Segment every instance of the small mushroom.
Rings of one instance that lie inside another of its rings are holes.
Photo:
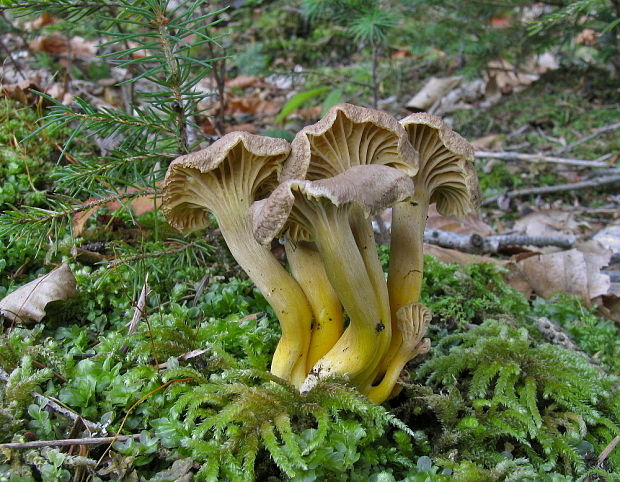
[[[209,225],[209,212],[215,216],[225,240],[232,254],[273,308],[280,322],[282,335],[273,358],[271,369],[272,373],[299,386],[306,376],[306,357],[310,340],[312,313],[306,297],[298,284],[272,254],[269,248],[258,243],[253,236],[249,210],[252,203],[270,191],[277,183],[277,175],[290,150],[289,144],[284,140],[253,135],[242,132],[233,132],[221,138],[206,149],[177,158],[170,165],[165,179],[163,210],[170,223],[179,230],[187,232],[203,228]]]
[[[329,280],[350,318],[350,323],[338,341],[324,357],[319,360],[302,386],[302,391],[308,390],[321,378],[337,374],[347,377],[354,384],[360,386],[376,368],[389,344],[391,334],[389,308],[385,309],[377,296],[349,223],[351,213],[354,208],[366,217],[411,196],[413,189],[411,178],[398,170],[382,165],[353,166],[341,174],[317,181],[291,180],[281,183],[253,215],[254,233],[259,242],[267,244],[282,231],[286,229],[285,235],[295,242],[312,241],[316,244]]]
[[[430,342],[428,338],[422,339],[426,331],[431,318],[430,310],[420,303],[411,303],[400,308],[396,313],[397,323],[401,334],[400,343],[395,354],[392,358],[384,376],[379,384],[371,387],[365,391],[366,396],[374,403],[381,403],[389,398],[393,393],[400,374],[408,362],[418,355],[426,353],[430,350]]]
[[[343,103],[332,107],[320,121],[304,128],[296,135],[291,145],[291,154],[284,166],[280,180],[297,179],[318,180],[335,176],[354,166],[367,165],[384,165],[398,169],[410,176],[414,176],[417,171],[418,154],[410,143],[406,132],[396,119],[384,112]],[[353,207],[350,220],[353,230],[353,234],[359,249],[376,297],[383,310],[389,311],[389,299],[384,273],[378,258],[374,236],[370,220],[365,217],[359,208]]]
[[[479,198],[476,174],[473,166],[474,152],[472,146],[462,137],[456,133],[438,117],[425,113],[415,113],[400,121],[408,134],[410,142],[419,153],[420,159],[419,169],[414,178],[415,192],[410,202],[399,203],[393,208],[388,287],[392,316],[402,307],[419,300],[423,275],[423,235],[430,203],[437,203],[437,208],[440,213],[447,216],[463,216],[475,210]],[[400,330],[395,326],[393,339],[384,369],[400,343]]]

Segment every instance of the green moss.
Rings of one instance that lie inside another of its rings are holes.
[[[50,187],[49,175],[55,164],[58,154],[57,147],[65,134],[56,131],[52,139],[44,131],[26,140],[23,140],[37,129],[38,113],[31,108],[3,98],[0,102],[0,158],[0,210],[13,206],[27,205],[34,206],[41,206],[45,204],[46,190]]]
[[[410,423],[420,425],[427,409],[435,415],[438,425],[429,429],[434,435],[431,444],[437,457],[445,457],[456,449],[457,457],[490,469],[508,458],[526,459],[541,473],[554,470],[567,475],[584,473],[588,467],[588,457],[601,451],[613,437],[620,434],[620,398],[613,388],[618,381],[616,377],[604,376],[584,355],[546,343],[538,344],[525,328],[515,328],[504,321],[489,320],[466,332],[445,337],[434,349],[434,356],[419,369],[418,378],[427,386],[414,388],[408,396],[423,400],[422,406],[417,405],[410,414]],[[617,464],[620,457],[615,457],[612,463]]]

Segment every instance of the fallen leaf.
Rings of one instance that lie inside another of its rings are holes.
[[[65,36],[59,32],[55,32],[48,36],[39,36],[32,40],[29,45],[30,49],[36,51],[41,51],[52,54],[66,54],[69,48],[69,42],[66,36]]]
[[[502,142],[500,134],[491,134],[472,141],[471,142],[472,147],[476,150],[492,150],[501,149]]]
[[[83,233],[87,221],[100,209],[104,207],[113,211],[120,209],[123,205],[118,201],[114,200],[107,203],[89,208],[83,211],[78,212],[73,216],[72,223],[72,231],[74,237],[80,237]],[[139,196],[131,200],[129,204],[136,215],[140,215],[151,211],[161,205],[161,197],[153,194],[147,194],[149,195]],[[135,188],[130,188],[124,191],[130,193],[140,191]],[[86,203],[97,201],[99,198],[90,198],[83,202]]]
[[[514,226],[514,230],[518,233],[533,237],[569,237],[574,236],[579,233],[579,225],[575,218],[573,213],[556,210],[549,210],[547,211],[538,211],[527,215],[517,221]]]
[[[66,36],[58,32],[55,32],[48,36],[39,36],[30,42],[29,46],[31,50],[44,52],[55,55],[61,55],[70,54],[77,57],[94,57],[97,49],[97,42],[87,40],[79,36],[74,37],[69,40]]]
[[[593,236],[593,239],[599,242],[608,249],[612,250],[615,253],[620,253],[620,225],[611,225],[603,229]]]
[[[234,98],[229,101],[227,105],[229,114],[243,113],[246,114],[276,114],[279,110],[279,106],[272,102],[260,98],[255,96]]]
[[[600,246],[596,248],[593,244],[580,246],[580,249],[573,249],[554,253],[540,254],[533,255],[516,262],[516,266],[523,274],[535,293],[544,298],[550,297],[556,293],[560,292],[580,296],[588,305],[593,298],[607,294],[611,285],[609,276],[601,273],[601,268],[607,265],[612,253]]]
[[[394,59],[398,59],[407,58],[412,56],[412,51],[408,48],[401,48],[396,50],[391,54],[391,58]]]
[[[515,91],[521,91],[534,82],[539,79],[539,74],[535,73],[530,73],[519,71],[509,62],[503,59],[490,61],[487,65],[487,76],[489,79],[493,78],[499,89],[504,95]]]
[[[445,78],[431,77],[424,86],[406,105],[407,108],[419,111],[425,111],[429,109],[447,93],[456,87],[461,82],[462,76],[458,76],[454,77],[443,77]]]
[[[435,203],[428,210],[426,229],[436,229],[453,232],[459,234],[478,234],[481,236],[487,236],[496,234],[490,226],[480,219],[479,215],[470,215],[462,219],[442,216],[437,212]]]
[[[578,44],[589,46],[594,46],[598,45],[598,33],[594,30],[590,28],[586,28],[580,32],[574,41]]]
[[[423,250],[425,254],[433,256],[446,263],[452,263],[454,262],[464,264],[487,263],[492,263],[501,266],[505,265],[506,262],[492,257],[476,255],[428,244],[424,244]]]
[[[48,303],[55,301],[68,299],[76,294],[76,280],[68,265],[64,264],[49,273],[18,288],[0,301],[0,314],[11,321],[22,323],[40,322],[45,315],[45,308]]]
[[[257,134],[257,130],[255,125],[250,123],[246,123],[244,124],[233,125],[227,126],[225,128],[225,134],[236,131],[241,131],[248,132],[252,134]]]
[[[227,80],[225,84],[227,88],[231,89],[235,88],[244,89],[254,86],[262,80],[255,76],[238,76],[234,78]]]
[[[57,19],[51,16],[49,13],[45,12],[33,20],[24,23],[24,29],[30,31],[37,30],[45,26],[56,23]]]

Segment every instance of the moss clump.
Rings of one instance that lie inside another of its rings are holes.
[[[411,411],[401,407],[399,415],[418,428],[432,413],[434,422],[425,429],[430,435],[434,454],[437,458],[471,462],[489,470],[508,459],[524,460],[540,474],[556,471],[566,475],[582,475],[588,471],[590,458],[601,451],[620,431],[620,398],[614,388],[618,378],[605,375],[582,354],[546,343],[538,344],[525,328],[512,327],[504,321],[487,320],[483,324],[468,331],[444,337],[435,348],[433,358],[419,368],[418,379],[425,385],[412,387],[409,394]],[[609,458],[609,469],[620,466],[620,455]]]

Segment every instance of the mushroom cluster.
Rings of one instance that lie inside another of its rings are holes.
[[[437,117],[426,114],[415,114],[399,122],[384,112],[341,103],[329,110],[322,120],[301,130],[291,142],[239,132],[229,133],[205,149],[173,160],[165,178],[163,210],[171,225],[186,233],[209,225],[209,212],[215,217],[231,253],[273,308],[280,322],[282,334],[272,360],[271,371],[303,391],[310,390],[320,379],[337,375],[346,378],[372,401],[379,404],[398,391],[397,380],[407,361],[429,350],[430,343],[424,337],[431,313],[419,301],[423,267],[422,252],[423,234],[429,203],[436,203],[441,214],[462,216],[474,210],[478,199],[471,146]],[[378,258],[370,217],[393,206],[391,257],[387,281]],[[272,240],[278,239],[285,247],[289,271],[271,253]]]

